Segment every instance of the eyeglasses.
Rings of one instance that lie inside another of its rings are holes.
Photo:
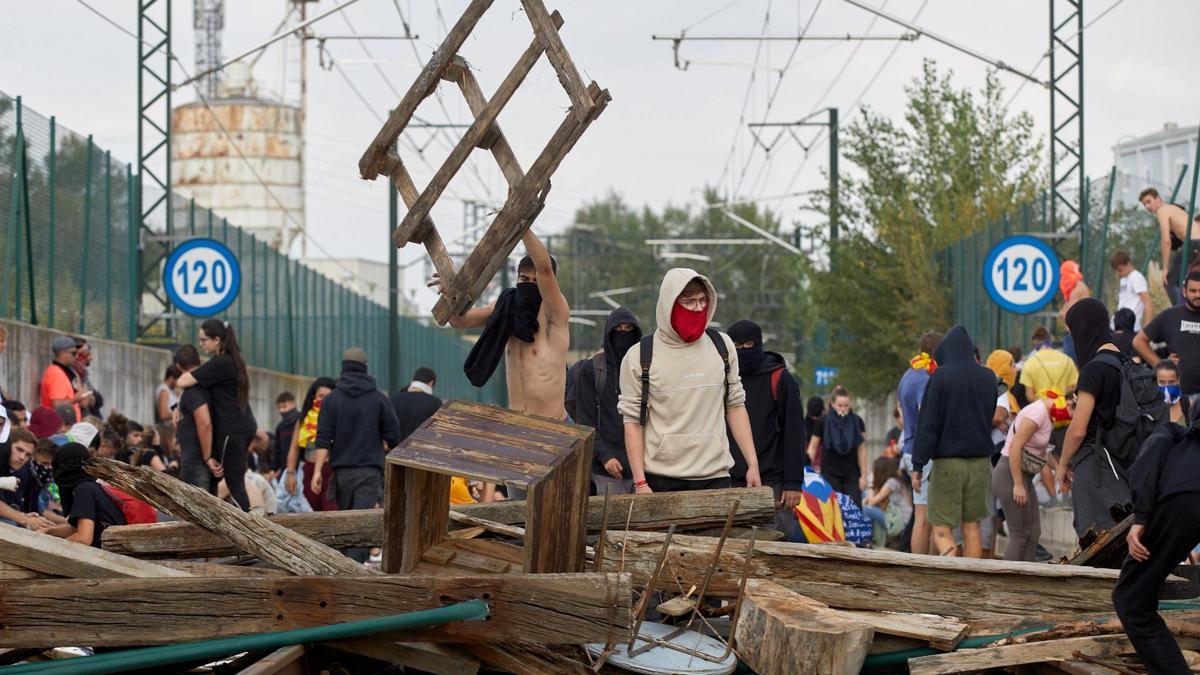
[[[696,298],[681,298],[678,300],[678,304],[691,311],[696,311],[706,309],[709,304],[709,299],[704,296]]]

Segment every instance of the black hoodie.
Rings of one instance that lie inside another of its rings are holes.
[[[798,383],[787,370],[784,358],[777,353],[768,351],[759,365],[752,373],[743,372],[741,377],[746,396],[746,409],[750,421],[762,483],[785,490],[802,490],[804,481],[804,468],[807,462],[807,437],[804,406]],[[727,430],[734,467],[729,471],[734,485],[744,485],[747,466],[740,449],[731,433]],[[780,370],[774,392],[772,386],[773,374]]]
[[[970,458],[989,457],[995,449],[991,437],[992,421],[997,399],[997,378],[994,372],[978,363],[971,338],[963,326],[957,325],[946,334],[933,355],[938,366],[929,381],[922,400],[912,455],[914,470],[920,473],[930,460],[945,458]]]
[[[1149,435],[1129,471],[1129,479],[1134,509],[1134,520],[1136,524],[1148,525],[1156,507],[1170,497],[1180,494],[1200,493],[1200,422],[1195,422],[1187,431],[1174,424],[1164,424]]]
[[[573,368],[575,376],[575,422],[597,430],[593,454],[592,472],[597,475],[608,475],[603,464],[615,457],[623,466],[623,478],[628,479],[632,478],[625,445],[623,416],[617,410],[620,364],[628,348],[642,339],[643,331],[638,317],[629,308],[619,307],[611,312],[606,322],[602,354],[579,361],[578,368]],[[600,359],[604,360],[605,376],[604,390],[598,392],[595,362]],[[615,331],[616,325],[627,322],[636,326],[633,331],[622,334]],[[616,343],[618,336],[626,335],[626,344],[622,350]]]
[[[341,375],[333,391],[322,401],[317,430],[316,447],[330,452],[330,466],[335,470],[342,468],[384,467],[385,446],[392,449],[400,442],[399,425],[389,398],[378,389],[365,364],[353,361],[343,361]]]

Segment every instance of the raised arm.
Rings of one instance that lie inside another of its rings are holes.
[[[547,320],[551,325],[566,326],[569,316],[569,307],[565,297],[562,293],[557,280],[549,252],[541,241],[531,230],[527,230],[522,237],[522,241],[537,273],[537,282]]]
[[[451,327],[458,329],[467,329],[480,328],[484,327],[495,309],[495,303],[490,303],[485,306],[471,308],[462,314],[451,317],[448,322]]]

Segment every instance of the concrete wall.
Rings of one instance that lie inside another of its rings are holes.
[[[93,353],[90,377],[94,385],[105,397],[104,414],[118,411],[131,419],[144,423],[153,422],[153,392],[172,360],[168,350],[88,337]],[[0,384],[9,395],[25,403],[30,410],[38,405],[38,388],[43,371],[52,360],[50,341],[63,333],[16,322],[0,321],[1,325],[8,331],[8,348],[0,357]],[[249,368],[251,405],[261,429],[273,430],[279,419],[274,404],[276,396],[283,391],[291,391],[300,401],[310,385],[309,378],[256,368]]]

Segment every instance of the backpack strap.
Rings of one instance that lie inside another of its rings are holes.
[[[654,332],[643,336],[640,341],[641,382],[640,423],[644,426],[648,421],[648,408],[650,381],[650,370],[653,356]]]
[[[778,390],[779,384],[784,368],[779,368],[771,373],[770,383],[772,396],[773,400],[778,400]]]
[[[723,380],[724,386],[724,407],[728,408],[729,385],[728,381],[731,368],[729,358],[728,349],[720,332],[714,328],[706,328],[705,332],[716,348],[724,363],[724,376]]]

